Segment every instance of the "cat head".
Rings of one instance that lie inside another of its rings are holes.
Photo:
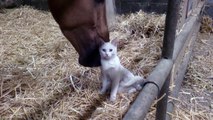
[[[105,59],[108,60],[116,56],[117,56],[117,47],[118,41],[115,39],[110,42],[105,42],[99,49],[100,54],[101,58],[101,59]]]

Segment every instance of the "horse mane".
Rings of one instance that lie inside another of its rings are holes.
[[[105,0],[106,15],[108,29],[110,30],[110,29],[113,25],[115,21],[116,11],[115,0]]]

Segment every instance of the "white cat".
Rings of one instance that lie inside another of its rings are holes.
[[[109,42],[104,43],[99,49],[100,54],[101,58],[101,75],[102,85],[101,94],[105,94],[108,89],[111,89],[110,96],[110,101],[114,101],[116,100],[116,96],[118,92],[126,92],[131,93],[141,89],[141,86],[144,82],[144,78],[139,76],[135,76],[127,69],[122,66],[119,59],[117,55],[117,47],[118,41],[116,40],[112,40],[111,43]]]

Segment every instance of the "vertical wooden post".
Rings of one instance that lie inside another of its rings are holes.
[[[163,58],[172,59],[173,53],[174,44],[176,31],[177,22],[179,17],[178,18],[179,9],[179,5],[181,0],[168,0],[168,4],[167,11],[165,27],[164,38],[163,45],[162,56]]]
[[[176,29],[178,20],[179,7],[181,0],[168,0],[168,4],[167,11],[165,27],[164,38],[163,44],[162,57],[166,59],[172,59],[174,46],[175,37],[176,33]],[[168,97],[170,81],[170,75],[169,75],[162,88],[159,95],[158,94],[158,98],[163,97],[161,96],[165,94],[165,96],[158,102],[157,107],[156,116],[156,120],[165,120],[166,118],[166,113]]]

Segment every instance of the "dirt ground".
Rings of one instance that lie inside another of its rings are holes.
[[[129,95],[124,94],[120,94],[115,103],[109,102],[107,96],[99,96],[100,83],[99,76],[100,72],[98,68],[87,68],[80,66],[77,62],[78,55],[72,46],[61,33],[57,25],[50,14],[51,13],[35,10],[28,7],[22,7],[17,9],[7,10],[3,13],[0,13],[0,119],[5,120],[61,120],[76,120],[80,119],[103,120],[117,120],[121,119],[134,99],[137,93]],[[146,14],[141,12],[127,16],[120,16],[118,24],[113,28],[111,33],[112,37],[122,39],[122,44],[119,48],[119,55],[123,65],[129,69],[135,74],[142,75],[147,77],[156,65],[159,59],[161,54],[163,26],[165,19],[165,15]],[[184,82],[181,90],[180,95],[175,104],[176,108],[173,116],[174,120],[211,120],[213,117],[213,68],[213,34],[199,34],[194,48],[193,55],[189,64]],[[155,113],[155,108],[153,104],[146,119],[150,120],[154,119]]]

